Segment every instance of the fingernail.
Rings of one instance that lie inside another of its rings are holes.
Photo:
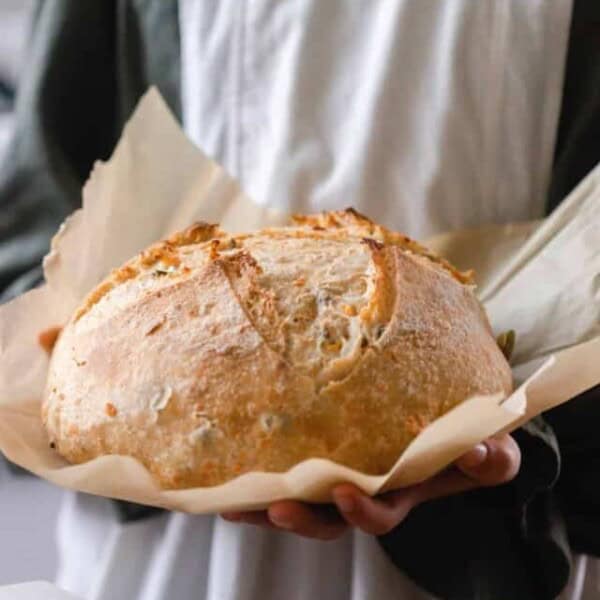
[[[349,513],[353,511],[356,505],[354,499],[347,495],[340,495],[336,497],[336,503],[341,510],[345,513]]]
[[[462,466],[469,468],[473,468],[478,466],[482,464],[486,459],[488,454],[488,450],[487,446],[483,443],[479,443],[467,453],[462,457],[461,462]]]
[[[273,515],[269,514],[269,518],[273,524],[280,528],[285,529],[292,529],[294,524],[283,516],[278,516],[277,514]]]

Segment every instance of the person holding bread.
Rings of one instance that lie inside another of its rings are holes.
[[[150,0],[144,3],[115,0],[82,3],[43,2],[36,11],[28,63],[19,91],[15,137],[2,174],[0,195],[4,226],[0,227],[0,275],[5,300],[40,282],[39,263],[58,224],[79,203],[79,191],[95,159],[107,157],[137,101],[150,85],[157,85],[193,141],[227,168],[256,202],[290,213],[331,215],[324,221],[300,222],[287,251],[311,254],[302,234],[333,240],[328,227],[345,229],[373,243],[349,242],[338,272],[379,254],[382,244],[409,250],[435,283],[442,273],[474,328],[486,332],[474,347],[447,346],[454,364],[470,365],[469,352],[490,367],[480,378],[510,389],[510,373],[461,277],[392,229],[419,239],[446,230],[537,219],[553,209],[600,157],[595,131],[600,113],[593,83],[600,79],[600,69],[587,55],[600,52],[581,32],[598,15],[583,1],[499,2],[380,0],[372,2]],[[476,446],[444,472],[418,485],[372,498],[347,483],[333,489],[333,505],[313,506],[286,499],[263,511],[225,514],[220,517],[184,515],[66,492],[57,530],[61,561],[56,583],[81,597],[100,599],[359,599],[416,598],[485,599],[592,598],[600,542],[599,487],[591,482],[599,446],[586,424],[596,416],[592,392],[527,424],[513,435],[500,435]],[[243,287],[257,266],[228,260],[225,247],[240,241],[193,228],[183,235],[213,240]],[[282,246],[259,236],[242,242],[267,264]],[[371,438],[394,439],[391,416],[384,410]],[[304,279],[336,262],[336,253],[307,262]],[[363,307],[345,301],[350,332]],[[442,402],[452,386],[441,376],[434,401]],[[386,395],[370,385],[367,371],[360,393]],[[165,469],[160,475],[172,488],[182,484]],[[82,443],[61,449],[77,460]],[[146,267],[143,255],[124,269]],[[180,237],[160,252],[186,244]],[[94,300],[82,309],[81,322],[93,308]],[[122,351],[106,340],[106,354]],[[52,398],[46,417],[52,433]],[[103,396],[102,381],[89,395]],[[360,214],[386,226],[377,228]],[[261,425],[276,426],[271,415]]]

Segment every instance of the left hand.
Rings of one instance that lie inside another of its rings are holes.
[[[289,500],[275,502],[265,511],[226,513],[221,516],[227,520],[280,529],[306,537],[324,540],[337,539],[352,525],[371,535],[382,535],[392,530],[404,520],[412,508],[426,501],[480,487],[487,487],[503,484],[514,478],[519,470],[521,457],[519,447],[510,435],[503,435],[486,440],[464,455],[450,468],[420,484],[371,497],[365,494],[352,484],[340,484],[333,489],[334,505],[315,505]]]

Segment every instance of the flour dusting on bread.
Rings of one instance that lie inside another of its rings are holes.
[[[511,372],[492,335],[485,313],[474,295],[470,273],[462,273],[413,240],[374,223],[353,210],[296,217],[293,225],[240,235],[230,235],[211,224],[200,223],[155,244],[113,272],[88,295],[59,336],[52,353],[42,416],[56,451],[75,463],[110,453],[130,455],[144,463],[163,487],[171,488],[214,485],[251,470],[282,471],[309,457],[324,457],[369,473],[385,473],[414,437],[434,419],[474,394],[511,391]]]

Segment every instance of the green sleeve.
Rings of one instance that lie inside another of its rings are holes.
[[[28,50],[15,106],[15,131],[0,177],[0,290],[12,286],[4,295],[12,295],[33,282],[27,272],[39,273],[39,264],[48,247],[50,238],[66,215],[79,205],[81,186],[95,157],[107,156],[115,139],[115,79],[111,29],[114,7],[112,2],[59,2],[51,0],[40,3],[36,8]],[[89,110],[95,113],[93,120],[89,116]]]
[[[570,566],[570,553],[564,521],[553,490],[560,472],[560,455],[555,434],[545,421],[538,418],[514,434],[522,453],[522,465],[518,477],[508,485],[480,490],[434,501],[418,507],[399,527],[379,540],[394,563],[424,589],[446,600],[552,600],[568,581]]]
[[[81,204],[81,188],[96,159],[106,159],[112,151],[125,121],[149,85],[157,85],[175,113],[179,114],[179,50],[176,0],[159,0],[140,2],[129,0],[42,0],[36,6],[27,56],[15,106],[15,133],[0,174],[0,292],[5,300],[35,284],[41,276],[40,262],[48,248],[50,238],[64,218]]]

